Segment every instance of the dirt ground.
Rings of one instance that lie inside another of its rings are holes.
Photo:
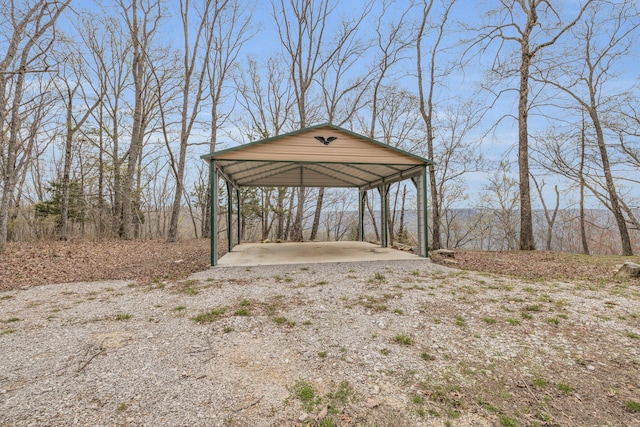
[[[299,315],[301,319],[329,310],[337,319],[348,318],[354,308],[365,310],[364,318],[383,322],[425,315],[420,327],[426,335],[438,333],[438,347],[417,349],[417,345],[397,345],[398,336],[385,339],[379,352],[386,357],[390,348],[406,348],[407,356],[441,368],[433,378],[418,381],[413,371],[384,371],[403,391],[397,395],[405,399],[413,417],[439,417],[443,425],[462,425],[458,417],[479,414],[500,426],[640,426],[640,279],[617,282],[612,276],[626,260],[640,263],[640,257],[592,256],[544,252],[491,252],[459,251],[453,259],[435,257],[432,262],[462,270],[446,273],[394,270],[391,264],[389,270],[371,277],[349,270],[333,281],[350,280],[359,297],[337,295],[331,300],[314,297],[304,304],[292,304],[290,309],[312,310]],[[125,288],[147,294],[147,289],[180,289],[188,284],[192,294],[211,292],[208,281],[184,280],[193,273],[207,270],[209,265],[209,242],[205,240],[187,240],[176,243],[153,241],[47,242],[10,244],[7,253],[0,255],[0,292],[54,283],[124,279],[138,284],[122,285],[122,304],[136,304],[135,296],[126,299]],[[326,281],[302,285],[293,276],[314,273],[303,267],[287,281],[288,270],[271,274],[242,269],[243,283],[255,282],[255,288],[269,287],[277,299],[291,293],[321,290]],[[374,334],[360,347],[371,350],[381,337]],[[225,290],[240,286],[235,278],[219,285]],[[290,343],[302,342],[308,337],[301,331]],[[241,307],[229,306],[227,312],[236,314]],[[19,322],[0,324],[4,329]],[[326,353],[320,346],[313,355]],[[324,305],[330,302],[336,306],[328,310]],[[345,422],[325,425],[357,425]],[[328,333],[341,330],[336,324]],[[266,325],[276,322],[267,316]],[[427,311],[422,301],[430,301]]]

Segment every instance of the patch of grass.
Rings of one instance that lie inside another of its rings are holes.
[[[275,322],[279,324],[283,324],[287,322],[287,321],[286,317],[282,316],[280,316],[273,319],[274,321]]]
[[[633,332],[627,332],[626,335],[628,338],[635,339],[640,339],[640,335]]]
[[[178,306],[174,308],[173,307],[173,311],[182,311],[186,309],[186,306],[182,305],[181,305],[179,306]]]
[[[233,331],[233,328],[229,326],[228,326],[223,329],[223,331],[226,335],[227,334]]]
[[[425,402],[425,398],[417,394],[415,394],[412,399],[412,402],[417,405],[423,405]]]
[[[415,270],[411,272],[412,275],[417,277],[420,276],[420,272],[419,270]]]
[[[435,357],[425,352],[422,352],[420,356],[423,360],[428,361],[430,361],[435,360]]]
[[[544,378],[540,377],[535,377],[533,383],[534,386],[537,387],[542,388],[547,386],[548,384],[547,382]]]
[[[399,334],[395,336],[394,341],[399,344],[409,346],[413,344],[413,340],[410,336],[403,334]]]
[[[557,317],[551,317],[544,320],[548,323],[555,326],[559,325],[560,321],[561,320]]]
[[[395,309],[393,312],[393,313],[401,315],[405,313],[404,312],[402,309]]]
[[[392,352],[389,349],[385,348],[384,348],[380,350],[380,353],[386,356],[387,355],[388,355]]]
[[[518,427],[519,425],[516,420],[506,415],[501,415],[499,419],[500,421],[500,425],[504,427]]]
[[[182,292],[188,295],[189,295],[193,296],[198,294],[199,292],[199,290],[193,286],[188,286],[184,288],[183,288]]]
[[[573,388],[567,384],[565,383],[558,383],[557,385],[556,383],[556,388],[566,394],[569,394],[573,392]]]
[[[520,324],[520,321],[518,319],[512,318],[506,318],[505,320],[506,322],[515,326]]]
[[[330,418],[324,418],[319,422],[318,426],[321,427],[337,427],[337,425],[335,422],[335,421]]]
[[[487,411],[491,413],[496,413],[499,411],[497,407],[496,407],[492,404],[491,403],[480,400],[478,403],[479,403],[479,405]]]
[[[351,399],[355,394],[355,390],[348,380],[342,380],[338,386],[336,391],[328,393],[326,397],[330,402],[330,406],[334,407],[338,403],[342,405],[348,404]]]
[[[124,402],[119,404],[117,409],[119,412],[123,412],[127,410],[128,409],[128,405]]]
[[[203,313],[193,317],[192,320],[193,320],[199,323],[212,322],[217,320],[226,312],[226,308],[220,307],[205,313]]]
[[[327,352],[325,351],[322,351],[318,352],[318,357],[322,358],[326,358],[327,356]]]
[[[127,313],[119,313],[115,315],[115,320],[120,321],[128,320],[132,318],[133,317],[131,314]]]
[[[317,284],[315,285],[320,286],[327,285],[329,281],[323,280],[315,283]]]
[[[313,323],[309,320],[305,320],[303,323],[303,325],[308,326],[312,324]]]
[[[522,319],[526,319],[528,320],[533,318],[533,316],[529,313],[523,311],[522,313],[521,311],[521,317]]]
[[[310,382],[303,380],[298,380],[294,385],[291,391],[294,397],[298,399],[301,403],[305,411],[310,412],[314,410],[315,406],[321,403],[321,400],[312,384]]]
[[[435,319],[434,317],[434,323],[436,324],[440,324],[442,322],[441,318],[436,317]]]
[[[5,295],[1,297],[0,296],[0,300],[6,300],[14,298],[14,295]]]
[[[11,323],[20,321],[21,319],[17,317],[13,317],[3,321],[1,322],[6,323]]]
[[[374,277],[369,279],[368,282],[368,283],[373,284],[378,284],[378,285],[386,282],[386,277],[382,274],[378,272],[375,272]]]
[[[16,332],[16,330],[14,329],[5,329],[7,330],[0,331],[0,336],[10,334]]]
[[[535,305],[531,305],[524,307],[525,312],[526,311],[536,312],[540,311],[540,305],[538,304],[533,304]]]
[[[234,314],[236,316],[248,316],[250,315],[250,311],[249,310],[245,308],[241,308],[241,309],[236,310]]]
[[[251,302],[249,300],[245,299],[244,299],[238,304],[242,307],[247,307],[251,305]]]
[[[640,413],[640,402],[639,402],[631,400],[625,402],[625,407],[629,410],[636,413]]]
[[[487,317],[483,317],[482,319],[485,323],[490,324],[496,324],[497,322],[497,320],[493,318]]]
[[[456,316],[456,318],[455,325],[458,326],[462,327],[466,326],[466,321],[463,317],[459,315],[460,316]]]

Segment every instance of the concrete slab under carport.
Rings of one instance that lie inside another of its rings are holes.
[[[265,243],[245,243],[235,246],[232,251],[227,253],[218,260],[218,266],[246,266],[318,263],[343,262],[376,261],[411,260],[426,260],[411,253],[390,248],[383,248],[377,245],[365,242],[347,241],[339,241],[337,242],[307,242]]]

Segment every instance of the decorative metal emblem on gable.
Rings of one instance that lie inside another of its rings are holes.
[[[316,139],[325,145],[329,145],[329,143],[337,139],[337,137],[332,136],[325,139],[325,137],[321,136],[315,136],[314,138]]]

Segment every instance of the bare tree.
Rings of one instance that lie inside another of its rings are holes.
[[[602,118],[607,108],[615,99],[613,95],[605,89],[605,85],[614,75],[613,67],[619,59],[628,54],[635,35],[640,26],[635,5],[623,2],[615,5],[599,4],[591,10],[583,22],[573,30],[573,34],[581,49],[575,49],[575,45],[561,55],[558,61],[557,76],[549,76],[543,73],[535,75],[536,79],[552,86],[568,96],[585,112],[591,121],[599,159],[599,163],[604,179],[604,185],[607,200],[606,204],[614,216],[619,231],[623,255],[632,255],[633,251],[627,224],[612,169],[610,150],[607,145],[606,124]]]
[[[416,64],[419,98],[419,109],[426,128],[427,156],[430,160],[434,158],[434,92],[439,76],[437,72],[438,68],[436,64],[447,23],[449,14],[456,0],[445,1],[443,14],[436,25],[436,35],[429,56],[429,72],[426,80],[423,71],[423,61],[422,44],[425,37],[428,23],[431,16],[434,0],[423,0],[421,15],[416,42]],[[435,164],[428,165],[430,181],[430,192],[432,208],[432,234],[431,247],[435,250],[442,248],[440,226],[441,203]]]
[[[250,26],[251,9],[241,7],[242,1],[230,0],[223,2],[216,0],[219,5],[213,8],[218,12],[209,15],[206,27],[206,38],[212,40],[214,48],[211,54],[209,63],[206,68],[209,94],[210,112],[210,131],[209,152],[215,152],[219,131],[229,116],[230,111],[223,112],[221,106],[227,93],[225,89],[228,81],[232,76],[232,72],[238,57],[246,41],[255,35]],[[204,220],[202,230],[203,237],[210,237],[210,222]],[[205,209],[205,217],[209,216],[210,203],[208,197]]]
[[[489,182],[485,188],[485,193],[481,196],[481,201],[486,202],[488,207],[495,207],[490,209],[494,214],[495,219],[499,228],[498,233],[499,250],[515,250],[517,247],[517,224],[515,220],[516,211],[519,201],[519,194],[516,188],[518,186],[517,181],[512,177],[508,163],[504,162],[500,162],[497,170],[488,177]]]
[[[534,174],[530,174],[539,196],[543,209],[547,225],[545,244],[545,250],[551,251],[551,246],[553,234],[553,230],[556,220],[560,204],[560,193],[556,184],[554,187],[555,201],[552,213],[548,208],[544,197],[543,190],[546,184],[543,179],[539,184]]]
[[[120,7],[128,29],[132,46],[131,57],[131,72],[133,83],[133,97],[132,122],[130,144],[126,154],[127,164],[122,185],[122,204],[120,236],[126,239],[133,239],[133,212],[137,205],[134,181],[138,171],[138,164],[142,153],[145,135],[149,125],[151,104],[148,99],[154,96],[154,86],[150,83],[153,77],[149,71],[150,65],[148,58],[153,49],[153,37],[157,33],[162,16],[160,0],[132,0],[129,4],[122,0],[117,0]]]
[[[59,61],[64,64],[59,73],[59,78],[54,81],[65,108],[64,155],[61,185],[60,229],[59,238],[65,241],[68,237],[68,219],[70,195],[70,175],[73,158],[73,144],[76,136],[95,110],[102,102],[103,92],[89,93],[90,86],[85,83],[91,80],[94,74],[81,51],[76,50],[71,41],[67,41],[69,48],[60,52],[65,57]],[[83,102],[85,106],[79,107],[78,101]]]
[[[492,71],[503,78],[511,78],[517,76],[519,82],[517,87],[518,99],[518,157],[520,213],[520,230],[519,249],[524,250],[535,250],[533,228],[530,185],[529,180],[529,139],[528,124],[531,107],[530,92],[530,76],[532,68],[540,69],[542,65],[539,59],[545,50],[553,45],[578,22],[593,0],[584,0],[577,7],[578,11],[573,19],[565,19],[549,0],[500,0],[500,6],[485,15],[491,21],[479,30],[478,41],[487,45],[498,44]],[[519,50],[517,61],[504,47],[510,43],[515,43]]]
[[[24,100],[28,74],[48,72],[50,65],[49,54],[56,40],[55,33],[55,23],[71,1],[39,1],[27,3],[10,0],[1,2],[0,6],[8,17],[5,21],[10,27],[6,33],[6,50],[0,62],[0,164],[2,175],[2,192],[0,196],[0,253],[5,251],[7,238],[9,206],[15,190],[17,174],[16,166],[25,134],[23,119],[25,109],[31,109],[38,98]]]
[[[297,126],[303,128],[312,123],[317,112],[311,105],[312,85],[322,70],[326,68],[355,36],[358,28],[370,8],[371,3],[366,4],[363,8],[363,13],[358,15],[354,20],[341,22],[334,40],[327,40],[326,26],[331,20],[335,7],[330,0],[290,0],[287,5],[284,0],[272,0],[272,10],[280,41],[285,53],[284,59],[287,64],[296,102],[297,116]],[[306,193],[305,188],[299,188],[297,194],[297,202],[295,219],[292,229],[292,240],[301,241],[303,237],[303,216]]]

